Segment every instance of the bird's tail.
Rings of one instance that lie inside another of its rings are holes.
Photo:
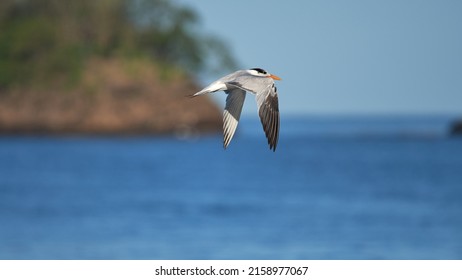
[[[201,95],[218,91],[227,89],[226,88],[226,86],[222,83],[221,82],[219,83],[215,82],[198,92],[188,96],[191,97],[191,98],[194,97]]]
[[[197,96],[209,93],[211,92],[205,89],[207,88],[204,89],[194,94],[188,95],[188,97],[192,98]]]

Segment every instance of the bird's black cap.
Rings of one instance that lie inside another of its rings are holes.
[[[263,74],[267,74],[268,73],[264,70],[260,68],[251,68],[251,70],[254,70],[258,72],[259,73]]]

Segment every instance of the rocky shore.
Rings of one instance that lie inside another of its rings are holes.
[[[206,97],[192,99],[187,97],[200,89],[189,77],[176,73],[162,73],[161,69],[138,62],[109,61],[95,60],[88,63],[82,77],[81,85],[67,89],[57,88],[45,88],[37,89],[19,88],[0,92],[0,134],[92,134],[101,135],[174,134],[182,136],[219,132],[221,128],[221,112],[213,102]]]

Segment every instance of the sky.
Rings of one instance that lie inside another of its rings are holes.
[[[260,67],[281,77],[282,81],[277,81],[280,111],[289,114],[333,115],[352,114],[377,114],[462,115],[462,0],[391,0],[383,1],[363,0],[338,1],[318,0],[303,1],[239,0],[228,1],[200,0],[178,0],[178,2],[196,10],[201,18],[200,27],[204,31],[218,36],[226,42],[242,68]],[[256,114],[255,102],[247,99],[243,114]],[[208,75],[200,81],[205,85],[221,77],[221,72],[219,76]],[[220,103],[224,102],[223,93],[214,93],[222,97],[215,100]]]

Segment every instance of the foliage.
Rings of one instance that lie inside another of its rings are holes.
[[[179,67],[189,72],[202,72],[210,70],[234,68],[234,62],[228,50],[221,41],[214,37],[203,34],[196,29],[198,22],[198,15],[189,8],[181,7],[167,0],[3,0],[0,3],[0,89],[12,86],[46,82],[73,82],[78,81],[85,60],[94,57],[134,57],[148,59],[159,65]]]

